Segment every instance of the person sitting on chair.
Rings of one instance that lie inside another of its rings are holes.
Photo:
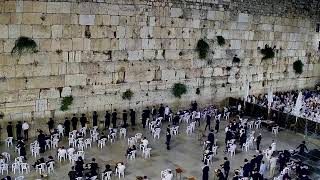
[[[134,150],[135,151],[136,150],[136,146],[134,145],[133,145],[127,149],[126,157],[127,156],[131,156]]]

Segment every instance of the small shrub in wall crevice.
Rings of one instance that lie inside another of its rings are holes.
[[[197,88],[196,90],[196,94],[199,95],[200,95],[200,88]]]
[[[202,39],[200,39],[197,43],[196,52],[197,50],[200,59],[205,59],[207,56],[209,49],[209,44],[205,41]]]
[[[301,60],[298,60],[293,63],[293,68],[296,74],[302,74],[303,70],[303,67],[304,65]]]
[[[71,96],[67,96],[69,97],[64,97],[62,100],[60,109],[61,111],[65,111],[69,109],[69,107],[73,102],[73,97]]]
[[[11,52],[12,55],[17,54],[20,56],[24,53],[36,53],[37,51],[37,46],[36,42],[32,39],[28,37],[22,36],[15,41],[15,44]]]
[[[263,60],[267,59],[271,59],[274,58],[275,54],[274,50],[275,48],[276,47],[271,48],[270,46],[266,44],[264,48],[260,50],[261,54],[262,54],[264,55],[262,59]]]
[[[225,40],[223,36],[217,36],[217,41],[220,46],[226,45],[225,44]]]
[[[182,98],[180,97],[187,92],[187,88],[186,85],[185,85],[181,83],[175,83],[173,86],[172,91],[173,95],[178,98]]]
[[[131,100],[132,96],[133,98],[134,93],[129,89],[126,90],[126,91],[122,93],[122,99],[127,100]]]
[[[240,58],[236,56],[234,56],[233,59],[233,61],[231,62],[236,63],[240,63]]]

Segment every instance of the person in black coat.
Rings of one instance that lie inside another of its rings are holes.
[[[69,136],[70,128],[70,121],[67,116],[66,118],[65,116],[64,126],[65,130],[64,128],[65,136]]]
[[[105,130],[110,127],[110,123],[111,115],[108,111],[106,111],[105,118],[105,124],[104,124],[105,126]]]
[[[227,142],[233,138],[232,132],[229,130],[226,132],[225,143],[226,145],[227,143]]]
[[[160,103],[159,112],[159,116],[164,118],[165,108],[162,103],[161,105]]]
[[[54,122],[53,118],[49,118],[49,120],[47,124],[48,124],[49,133],[53,132],[54,128]]]
[[[251,162],[250,164],[246,158],[245,161],[244,159],[245,165],[243,167],[243,177],[249,177],[249,175],[251,168]]]
[[[307,143],[304,141],[303,140],[302,144],[301,144],[296,148],[299,149],[299,154],[302,155],[305,153],[305,149],[307,152],[308,150],[305,144]]]
[[[135,126],[136,112],[132,109],[130,109],[130,117],[131,125],[134,126]]]
[[[19,121],[18,122],[16,125],[16,132],[17,138],[18,140],[22,138],[22,123],[23,122]]]
[[[178,125],[179,124],[179,120],[180,120],[179,114],[176,114],[173,119],[173,125]]]
[[[144,129],[146,125],[147,115],[145,109],[142,113],[142,123]]]
[[[257,136],[256,140],[256,144],[258,152],[260,149],[260,145],[262,138],[261,133]]]
[[[209,166],[208,166],[206,161],[205,160],[204,165],[202,168],[202,180],[209,180]]]
[[[219,169],[217,169],[215,173],[217,177],[217,180],[225,180],[225,178],[221,170]]]
[[[39,143],[40,149],[40,153],[44,153],[45,151],[45,147],[46,141],[45,143],[46,138],[45,135],[44,135],[42,130],[39,131],[38,139],[37,139]]]
[[[71,120],[72,126],[74,131],[75,130],[77,129],[78,117],[77,119],[76,114],[73,114],[73,116]]]
[[[123,127],[126,128],[127,126],[127,121],[128,115],[126,111],[127,110],[123,110],[122,119],[123,117]]]
[[[230,170],[230,161],[226,158],[228,157],[224,157],[224,162],[223,167],[224,171],[225,179],[228,179],[228,175]]]
[[[13,129],[12,122],[9,122],[6,128],[8,137],[13,137]]]
[[[116,128],[117,114],[116,110],[115,108],[112,114],[112,120],[113,128]]]
[[[215,140],[214,133],[213,129],[211,129],[209,134],[208,135],[208,141],[212,142],[210,143],[213,144],[214,144],[214,138]]]
[[[171,138],[170,125],[168,125],[166,135],[166,140],[167,150],[170,150],[170,144]]]
[[[218,118],[216,121],[215,128],[217,134],[219,130],[220,121]]]
[[[207,128],[207,126],[210,131],[211,127],[211,116],[212,115],[208,114],[206,116],[206,121],[205,132]]]
[[[82,128],[85,127],[87,122],[87,118],[86,118],[85,114],[82,114],[82,117],[80,117],[80,123]]]
[[[147,108],[144,110],[146,114],[146,118],[150,118],[151,111],[150,111],[149,107],[145,107]]]
[[[262,151],[259,151],[259,153],[256,158],[256,163],[257,169],[259,169],[262,161],[263,157]]]
[[[247,138],[245,133],[242,133],[240,136],[240,148],[242,148],[243,144],[247,142],[246,141]]]
[[[95,126],[98,126],[98,115],[96,111],[93,112],[93,117],[92,118],[93,124],[91,125]]]
[[[24,145],[20,147],[20,156],[23,156],[25,161],[26,159],[27,161],[26,154],[26,150],[25,145]]]

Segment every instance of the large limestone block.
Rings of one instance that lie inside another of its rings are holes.
[[[143,51],[141,50],[139,51],[128,51],[128,59],[129,61],[136,60],[142,60],[143,58]]]
[[[21,65],[16,65],[15,68],[16,73],[16,77],[31,77],[32,75],[32,71],[33,73],[32,68],[34,67],[30,64],[27,65],[25,64]]]
[[[9,25],[9,38],[18,38],[20,35],[20,25]]]
[[[9,36],[8,26],[6,25],[1,25],[0,23],[0,38],[8,38]]]
[[[15,67],[13,66],[0,66],[0,77],[2,78],[6,77],[4,78],[10,78],[15,77]]]
[[[38,112],[42,112],[48,110],[48,100],[46,99],[39,99],[35,101],[35,111]]]
[[[80,72],[84,74],[97,74],[100,70],[99,65],[96,61],[96,63],[92,63],[88,62],[90,63],[80,63]]]
[[[95,21],[95,15],[80,15],[79,18],[79,24],[82,25],[94,25]]]
[[[33,67],[32,70],[32,75],[35,76],[50,76],[50,72],[51,73],[49,69],[48,71],[48,65],[46,64],[42,64],[44,65],[38,65]]]
[[[35,101],[19,101],[17,102],[7,103],[4,105],[8,108],[20,107],[29,106],[33,106],[35,105]]]
[[[161,79],[164,80],[170,80],[168,81],[176,80],[176,77],[175,72],[176,74],[175,70],[167,70],[166,69],[162,70],[162,72]]]
[[[40,13],[23,13],[22,18],[22,23],[25,24],[35,24],[39,25],[43,23],[43,21],[41,19],[42,14]]]
[[[210,68],[204,68],[203,71],[203,77],[211,77],[213,73],[213,68],[209,67]]]
[[[46,13],[46,10],[47,2],[43,2],[33,1],[33,6],[32,10],[33,12]]]
[[[19,90],[19,101],[30,101],[35,100],[39,98],[39,89],[32,89],[30,90]]]
[[[36,77],[28,78],[27,85],[28,88],[44,88],[59,87],[63,87],[65,81],[63,76],[49,76],[45,77]]]
[[[48,2],[47,5],[47,13],[60,13],[61,11],[61,2]]]
[[[51,36],[51,26],[35,25],[33,27],[33,37],[36,38],[50,38]]]
[[[183,14],[183,12],[181,8],[171,8],[170,11],[170,17],[181,17]]]
[[[86,81],[87,75],[83,74],[79,74],[75,75],[66,75],[65,78],[65,85],[70,86],[80,86],[78,85],[82,86],[86,85]]]
[[[72,92],[71,87],[64,87],[61,92],[61,97],[67,97],[72,95]]]
[[[11,102],[18,101],[18,91],[1,91],[0,96],[0,103]]]
[[[43,88],[45,89],[40,89],[40,93],[39,98],[42,99],[53,99],[58,98],[60,97],[60,93],[58,89],[54,88]]]
[[[125,81],[128,82],[137,82],[148,81],[152,81],[154,78],[154,72],[150,70],[149,71],[147,70],[143,70],[139,71],[128,71],[126,72],[126,76]]]
[[[244,13],[239,13],[238,20],[238,22],[249,22],[249,15]]]

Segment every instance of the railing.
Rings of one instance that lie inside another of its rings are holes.
[[[272,109],[270,109],[268,114],[268,108],[255,104],[247,102],[246,101],[245,106],[244,105],[244,101],[239,99],[231,98],[229,98],[229,106],[235,106],[241,103],[242,107],[244,106],[244,111],[246,115],[256,117],[264,117],[265,119],[269,119],[275,121],[280,127],[293,130],[296,132],[302,133],[306,136],[310,136],[314,137],[316,136],[320,136],[320,124],[316,122],[301,117],[297,117],[291,114]]]

